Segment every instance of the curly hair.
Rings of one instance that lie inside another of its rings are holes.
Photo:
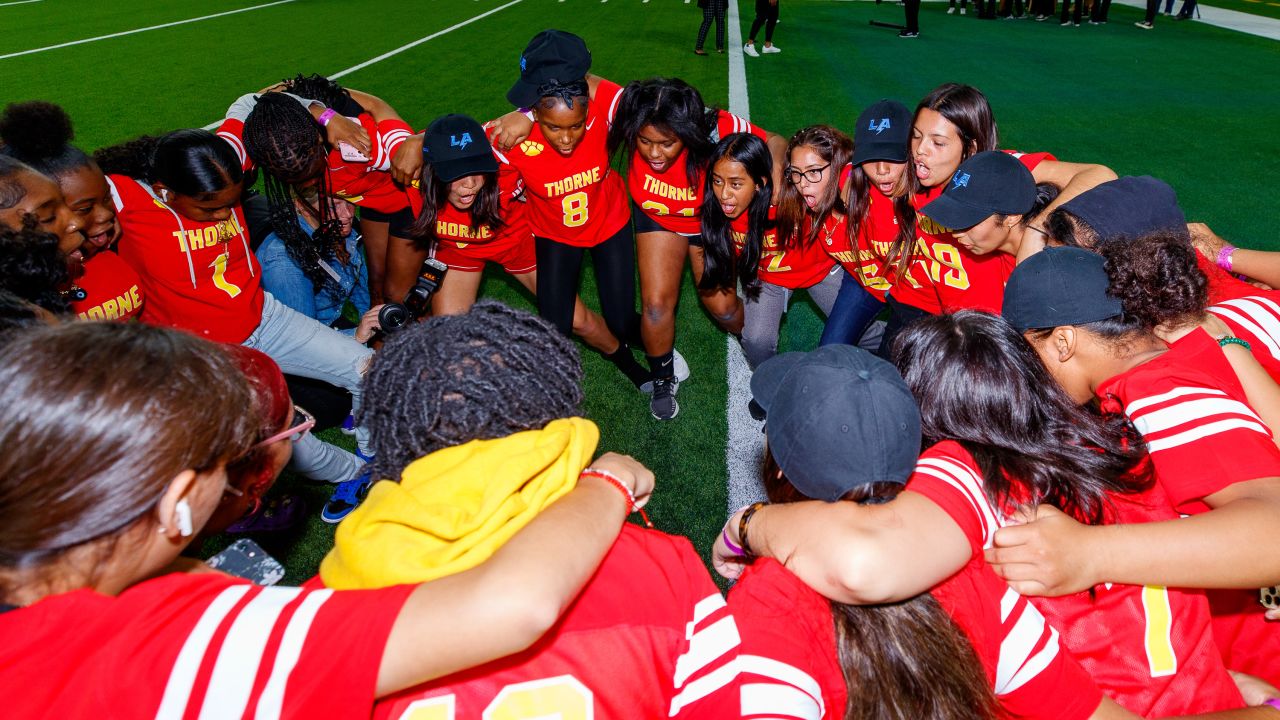
[[[0,151],[27,164],[39,172],[54,178],[93,164],[91,158],[81,150],[70,144],[74,137],[72,121],[64,109],[55,104],[41,101],[8,104],[0,118],[0,141],[4,141]]]
[[[706,106],[698,90],[679,78],[651,78],[630,83],[623,89],[616,114],[616,120],[609,131],[607,145],[609,154],[613,155],[621,149],[627,151],[623,162],[630,162],[640,132],[647,126],[652,126],[679,139],[683,145],[686,159],[686,176],[690,187],[697,187],[715,146],[712,137],[719,112]]]
[[[34,228],[34,219],[28,218],[21,229],[0,227],[0,289],[55,314],[69,313],[70,308],[67,298],[58,290],[70,281],[66,259],[59,250],[57,236]]]
[[[1132,239],[1122,237],[1098,241],[1093,249],[1104,257],[1109,281],[1108,293],[1121,301],[1125,317],[1149,331],[1160,325],[1176,327],[1198,322],[1204,314],[1208,298],[1206,277],[1198,267],[1195,250],[1185,235],[1172,231],[1157,231]]]
[[[786,154],[788,165],[784,170],[784,179],[777,203],[778,247],[790,250],[804,243],[817,242],[817,233],[831,213],[848,214],[840,189],[840,178],[844,168],[850,163],[853,151],[852,140],[836,128],[824,125],[815,125],[800,129],[789,141]],[[789,172],[792,153],[800,147],[811,147],[829,166],[824,170],[831,182],[816,208],[808,209],[798,189],[785,175]]]
[[[345,240],[338,221],[332,216],[328,199],[332,192],[326,160],[327,148],[322,128],[304,107],[288,96],[277,93],[266,93],[258,97],[255,107],[245,120],[243,138],[248,156],[264,171],[263,190],[268,203],[268,216],[273,230],[283,243],[289,255],[317,288],[335,281],[323,269],[321,263],[333,260]],[[293,185],[313,182],[317,191],[315,204],[302,198],[310,215],[317,220],[316,228],[310,236],[302,229],[295,205]]]
[[[408,464],[437,450],[478,439],[492,439],[543,426],[553,420],[580,414],[582,372],[576,345],[546,320],[486,299],[464,314],[432,317],[390,335],[363,381],[363,402],[356,422],[371,431],[375,453],[374,476],[396,480]]]

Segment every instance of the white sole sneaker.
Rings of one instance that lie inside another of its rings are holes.
[[[747,55],[753,57],[759,57],[759,53],[752,44],[747,44],[743,46],[743,52]]]
[[[673,365],[675,377],[678,383],[685,382],[690,376],[690,369],[687,362],[677,349],[673,348]],[[652,380],[643,383],[640,387],[640,391],[645,394],[652,394]]]
[[[774,54],[779,53],[782,51],[776,46],[766,46],[760,51],[764,54]]]

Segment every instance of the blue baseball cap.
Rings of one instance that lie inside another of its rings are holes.
[[[1123,315],[1122,301],[1107,293],[1110,283],[1103,257],[1087,250],[1075,247],[1049,247],[1035,254],[1016,266],[1005,287],[1002,316],[1019,333],[1029,330],[1090,323]]]
[[[437,118],[431,122],[424,134],[423,154],[425,162],[430,164],[435,176],[446,183],[468,175],[498,172],[498,163],[493,154],[491,145],[480,123],[469,116],[461,114],[449,114]]]
[[[1013,155],[999,151],[985,151],[974,155],[960,164],[942,194],[921,208],[920,212],[943,227],[954,229],[965,229],[975,226],[993,214],[1010,215],[1022,215],[1030,211],[1036,200],[1036,183],[1030,171]]]
[[[915,468],[921,446],[921,423],[918,405],[895,366],[855,346],[836,344],[805,352],[784,353],[762,363],[752,376],[751,388],[755,401],[767,411],[765,431],[770,451],[792,485],[807,497],[834,502],[855,488],[877,481],[905,484]]]
[[[1059,209],[1076,217],[1090,228],[1099,240],[1109,240],[1121,237],[1136,238],[1158,230],[1169,230],[1189,239],[1185,216],[1178,205],[1175,191],[1166,183],[1151,176],[1127,176],[1100,184],[1062,204]]]

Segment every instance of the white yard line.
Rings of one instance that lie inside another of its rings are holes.
[[[273,6],[295,2],[297,0],[277,0],[269,3],[192,18],[141,28],[125,31],[38,48],[0,55],[0,60],[21,56],[119,37],[201,21],[236,14]]]
[[[334,80],[377,63],[460,28],[519,3],[524,0],[513,0],[505,4],[485,12],[449,27],[426,36],[388,52],[366,61],[329,75],[327,77]],[[222,122],[221,119],[207,125],[202,129],[209,130],[215,130]]]
[[[726,407],[727,433],[726,453],[728,510],[732,511],[751,502],[764,499],[764,491],[760,479],[764,447],[762,424],[751,417],[747,409],[751,396],[749,388],[751,373],[738,340],[727,335],[726,346],[727,403]],[[729,111],[746,119],[750,119],[750,111],[737,0],[729,0],[727,16],[728,29]]]
[[[5,7],[5,6],[26,4],[44,1],[42,0],[17,0],[10,2],[0,2],[0,7]]]

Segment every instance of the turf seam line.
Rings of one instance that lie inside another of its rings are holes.
[[[727,431],[725,460],[726,464],[727,508],[730,512],[753,501],[764,499],[764,492],[760,482],[760,469],[763,457],[764,439],[760,423],[750,417],[747,408],[750,397],[750,382],[751,372],[739,343],[732,335],[726,335],[726,417]],[[750,108],[737,0],[729,0],[727,16],[728,32],[729,112],[750,120]]]
[[[236,14],[277,5],[295,2],[297,0],[276,0],[260,5],[238,9],[146,27],[89,38],[72,41],[49,46],[0,55],[0,60],[42,52],[72,46],[160,29]]]
[[[330,80],[335,80],[349,74],[368,67],[424,43],[472,23],[512,6],[523,2],[523,0],[513,0],[506,4],[485,12],[449,27],[431,34],[376,57],[327,76]],[[214,130],[222,124],[224,120],[220,119],[203,127],[206,130]]]

